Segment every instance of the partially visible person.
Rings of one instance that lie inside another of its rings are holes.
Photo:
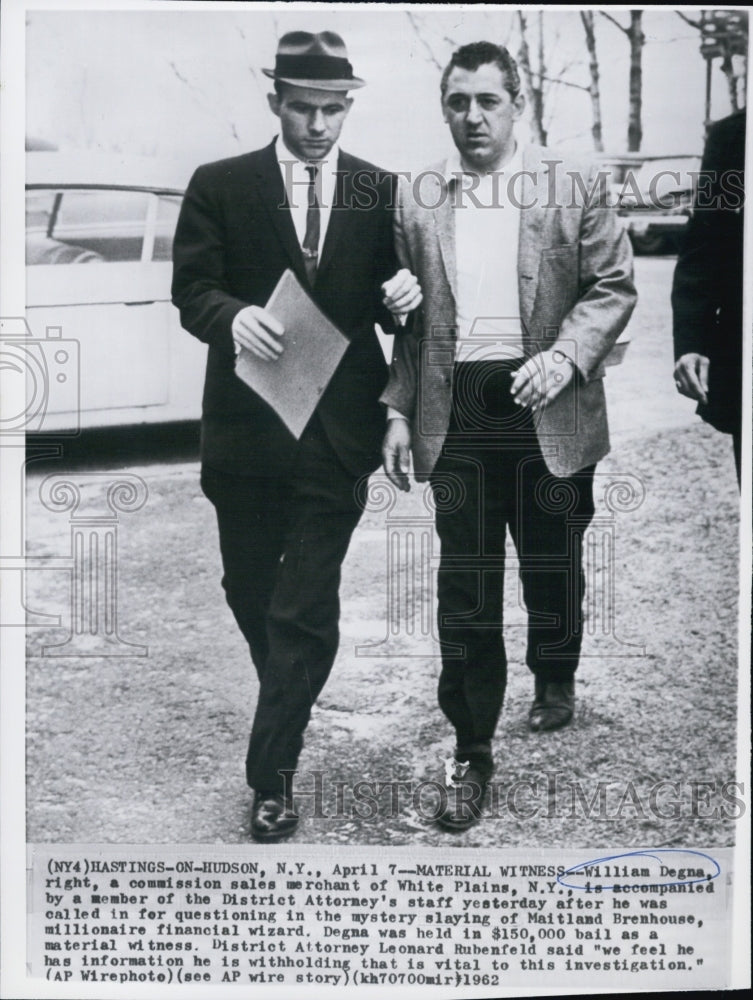
[[[693,215],[688,225],[674,275],[672,294],[674,348],[676,362],[674,376],[676,388],[682,394],[698,402],[697,414],[719,431],[731,434],[738,480],[741,474],[742,351],[743,335],[743,221],[746,112],[742,110],[714,124],[709,131],[704,151]]]

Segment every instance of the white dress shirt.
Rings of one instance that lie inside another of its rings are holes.
[[[445,172],[454,215],[457,289],[456,310],[457,335],[456,361],[485,360],[520,357],[524,354],[521,329],[518,284],[518,250],[520,219],[522,152],[518,145],[512,159],[500,169],[489,174],[479,175],[465,169],[457,149],[448,159]]]
[[[520,221],[522,150],[519,144],[510,161],[499,170],[485,175],[478,175],[464,167],[457,148],[449,155],[445,169],[445,177],[452,206],[455,230],[456,286],[456,362],[508,359],[524,356],[518,290],[518,250]],[[387,419],[402,417],[396,409],[387,407]]]
[[[306,231],[306,219],[308,208],[308,188],[310,180],[306,167],[312,164],[306,164],[289,151],[280,135],[276,141],[276,153],[298,242],[302,246]],[[320,259],[335,195],[336,177],[339,154],[339,148],[335,144],[325,159],[316,163],[319,168],[317,179],[317,195],[320,207],[320,229],[319,252]]]
[[[306,230],[306,220],[308,208],[308,189],[310,178],[306,168],[306,164],[289,151],[281,136],[277,136],[275,150],[282,177],[291,216],[299,243],[302,248]],[[320,260],[335,194],[337,165],[339,157],[339,147],[335,144],[325,160],[318,161],[319,171],[317,178],[317,195],[320,207],[320,234],[318,250]],[[237,357],[241,348],[236,340],[234,347]]]

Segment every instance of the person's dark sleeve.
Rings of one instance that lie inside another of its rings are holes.
[[[397,255],[393,230],[393,221],[397,198],[397,176],[390,174],[382,180],[383,220],[377,266],[376,293],[378,298],[377,307],[377,321],[386,334],[396,334],[401,328],[394,316],[382,303],[382,284],[394,276],[401,266]]]
[[[723,208],[719,207],[723,197],[721,175],[725,160],[719,130],[712,127],[705,146],[694,204],[693,214],[686,227],[674,275],[671,298],[673,313],[673,335],[675,360],[687,353],[696,353],[707,356],[709,352],[709,339],[713,334],[716,314],[720,304],[719,293],[722,286],[720,271],[725,259],[725,249],[720,238]]]
[[[248,303],[231,294],[228,285],[225,266],[225,242],[222,205],[218,193],[214,191],[206,169],[200,167],[190,180],[183,202],[176,230],[173,249],[172,301],[179,310],[182,326],[201,341],[234,352],[231,328],[233,319]]]

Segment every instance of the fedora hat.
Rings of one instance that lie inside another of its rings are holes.
[[[263,68],[263,73],[271,79],[298,86],[316,89],[345,91],[365,86],[365,81],[354,76],[352,66],[348,59],[344,40],[337,34],[330,31],[315,33],[296,31],[283,35],[278,45],[274,70]]]

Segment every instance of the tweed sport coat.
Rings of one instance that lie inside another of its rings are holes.
[[[629,239],[614,212],[595,192],[596,172],[565,162],[553,151],[531,145],[523,149],[523,172],[516,189],[521,200],[518,258],[518,280],[522,334],[527,355],[556,347],[576,365],[576,375],[554,402],[535,415],[537,437],[549,470],[557,476],[568,476],[596,462],[610,450],[603,380],[605,359],[629,320],[636,301]],[[402,263],[417,275],[425,297],[421,308],[396,338],[389,380],[381,399],[411,421],[414,475],[425,482],[439,457],[450,420],[456,332],[456,271],[453,200],[445,176],[445,162],[422,174],[420,187],[402,177],[395,222],[397,251]]]

